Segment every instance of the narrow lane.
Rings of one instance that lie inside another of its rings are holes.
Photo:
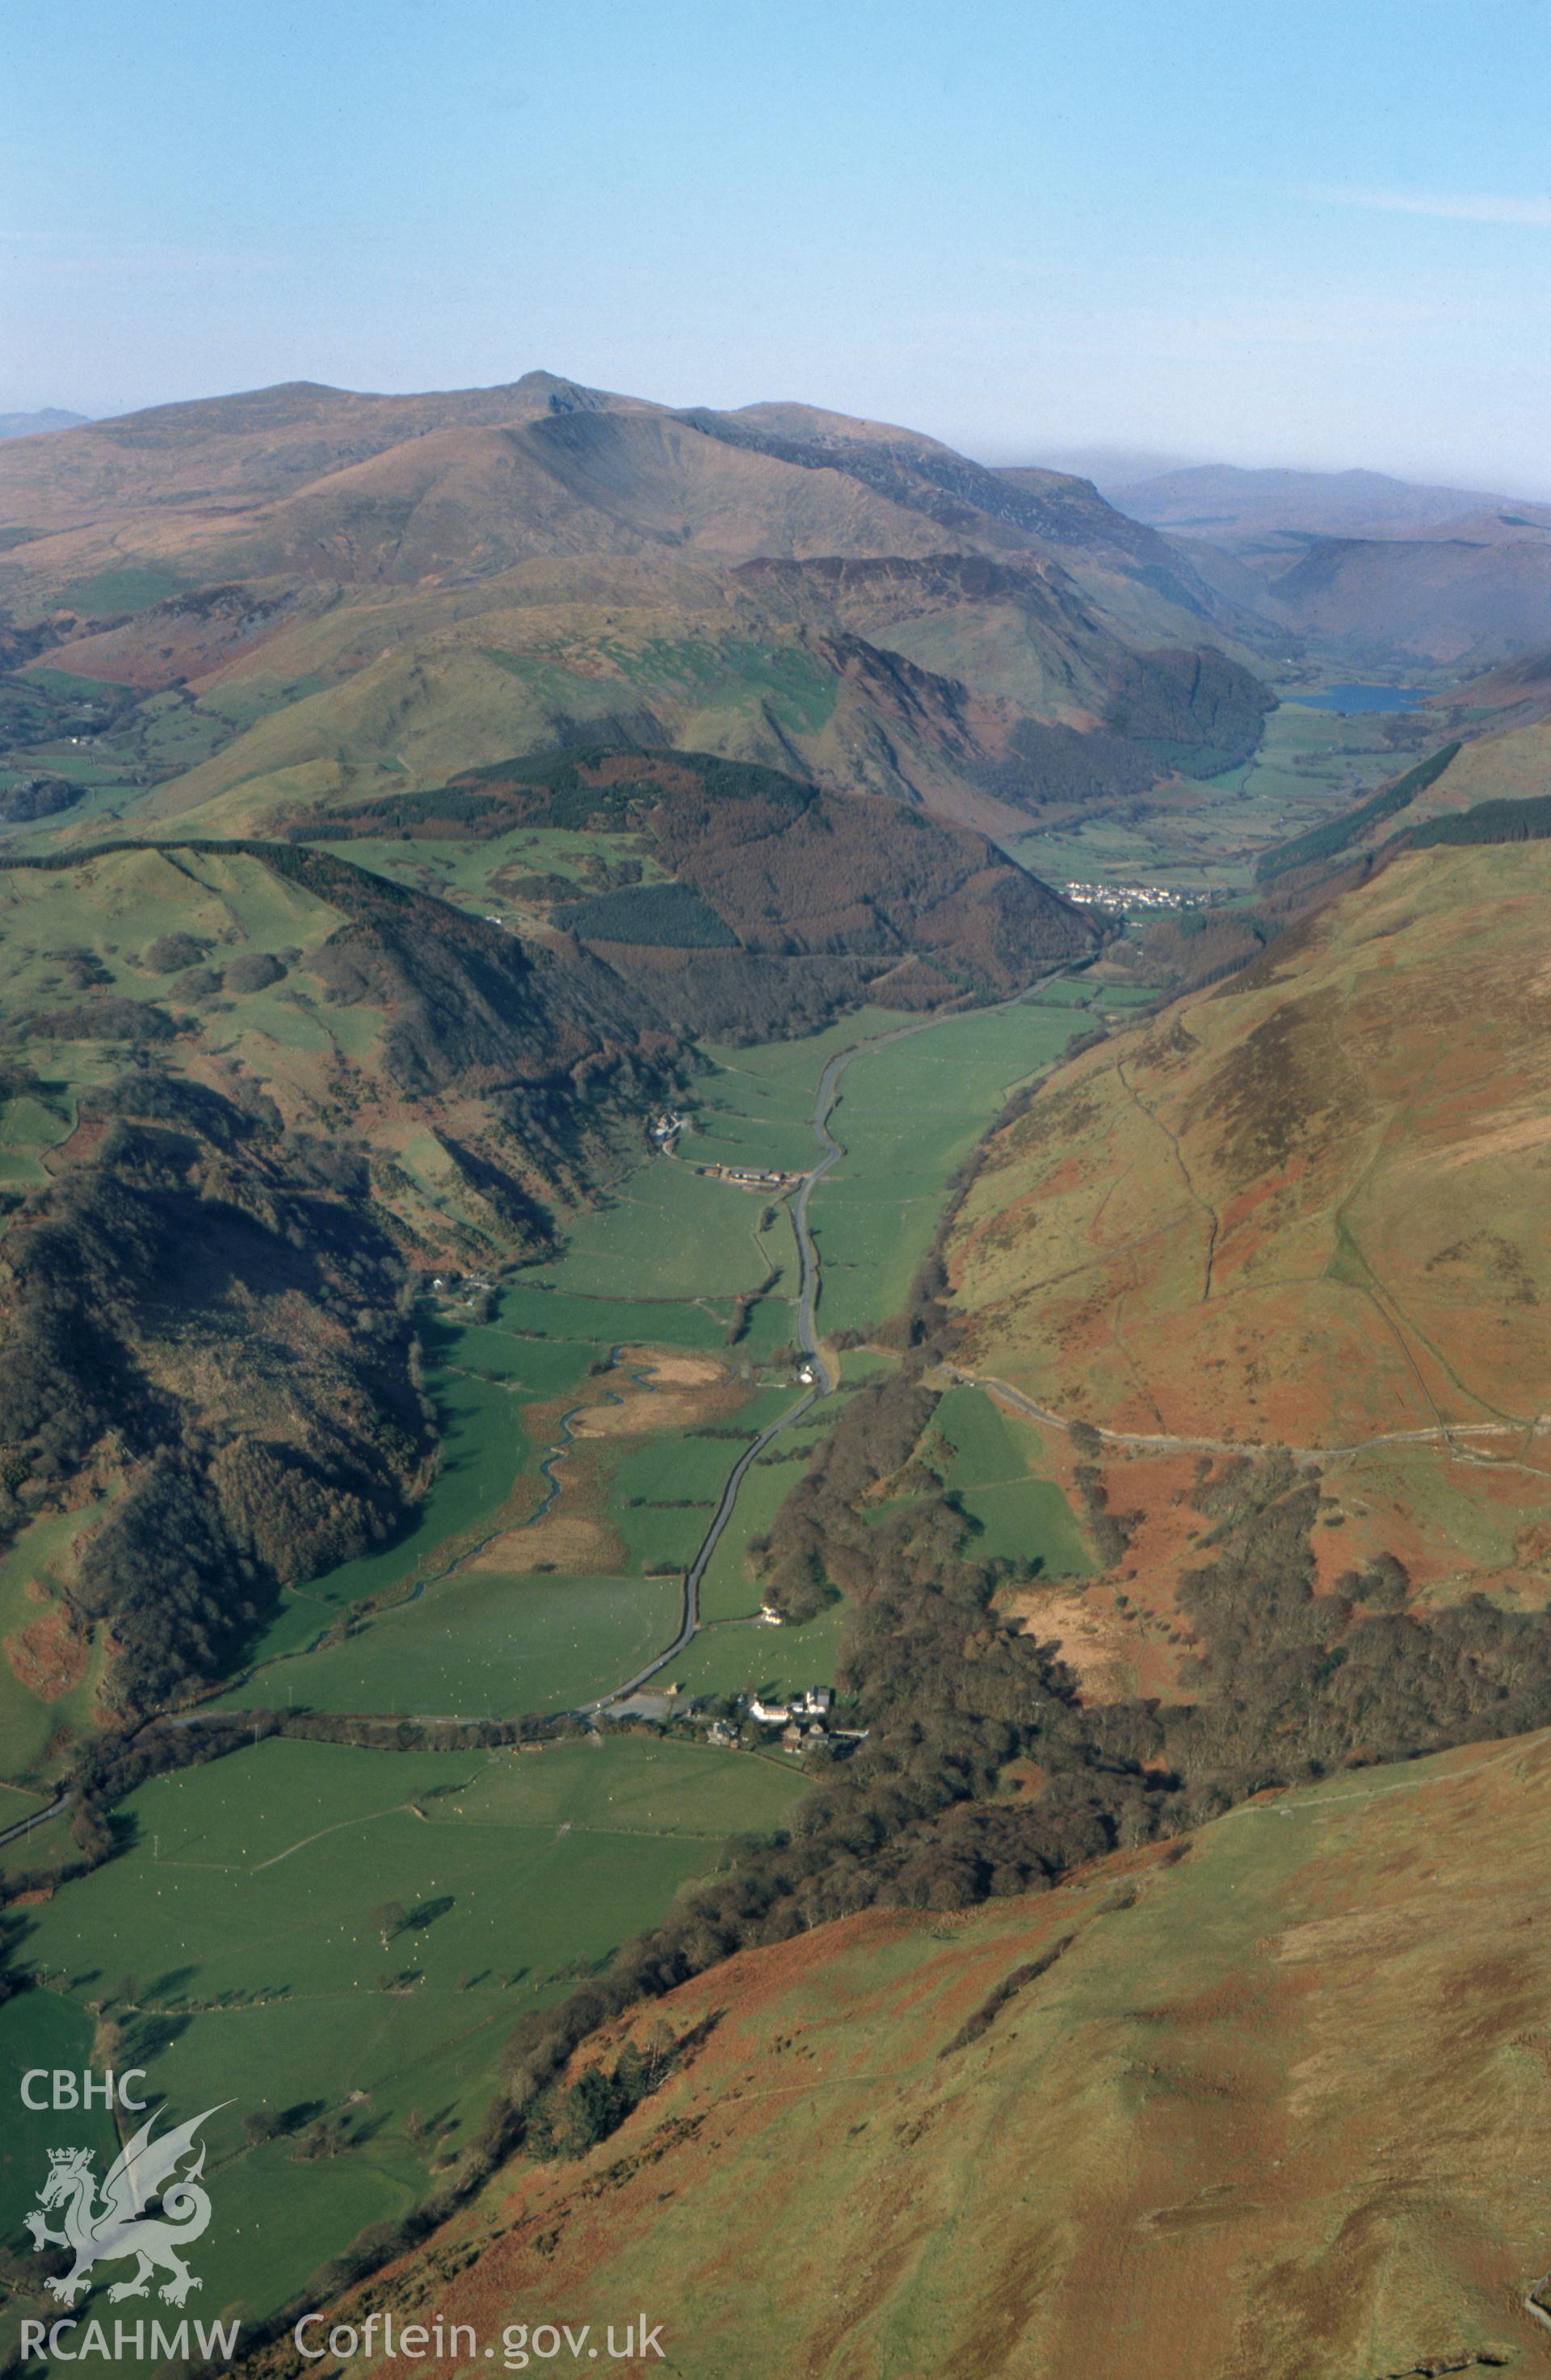
[[[822,1264],[808,1217],[809,1201],[818,1184],[847,1152],[828,1126],[842,1076],[854,1062],[871,1052],[970,1018],[977,1018],[1016,1007],[1051,978],[1047,973],[1007,1000],[986,1006],[935,1014],[868,1038],[831,1056],[820,1075],[809,1120],[822,1154],[804,1178],[788,1209],[799,1257],[797,1338],[801,1357],[818,1375],[817,1380],[790,1409],[769,1425],[746,1448],[731,1470],[709,1527],[685,1577],[680,1629],[670,1645],[628,1681],[580,1708],[588,1716],[632,1694],[678,1658],[700,1630],[699,1592],[705,1572],[734,1512],[739,1488],[750,1467],[774,1439],[802,1417],[821,1397],[835,1393],[839,1378],[822,1349],[817,1320]]]
[[[69,1804],[69,1795],[61,1791],[51,1803],[0,1830],[0,1845],[4,1845],[24,1836],[39,1826],[61,1814]]]

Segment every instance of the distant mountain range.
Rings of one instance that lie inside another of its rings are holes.
[[[1449,485],[1413,482],[1385,473],[1355,468],[1337,471],[1247,467],[1190,460],[1136,449],[1094,447],[1045,456],[1041,467],[1088,480],[1112,506],[1167,534],[1230,545],[1245,538],[1283,530],[1336,536],[1386,537],[1413,533],[1509,503],[1505,497]]]
[[[1551,506],[1450,486],[1414,485],[1382,474],[1357,470],[1331,474],[1211,466],[1180,469],[1110,492],[1116,506],[1155,528],[1228,600],[1280,623],[1315,651],[1367,666],[1490,664],[1551,638]]]
[[[1357,667],[1490,666],[1551,636],[1551,505],[1456,486],[1419,484],[1366,469],[1329,472],[1184,463],[1134,452],[1096,449],[1060,456],[1063,468],[1084,474],[1113,507],[1156,529],[1225,601],[1258,615],[1263,625],[1335,663]]]
[[[1148,475],[1111,490],[1111,500],[1132,517],[1174,533],[1232,546],[1246,539],[1281,530],[1344,537],[1384,538],[1414,534],[1496,506],[1504,499],[1452,487],[1417,485],[1376,472],[1354,469],[1335,473],[1203,465]]]
[[[1194,457],[1128,445],[1093,445],[1051,451],[1039,456],[1041,467],[1090,480],[1107,498],[1113,498],[1114,492],[1169,473],[1192,468]]]
[[[0,413],[0,438],[20,437],[55,431],[85,425],[91,417],[55,407],[48,407],[33,412]]]

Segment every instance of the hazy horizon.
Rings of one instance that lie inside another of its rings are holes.
[[[0,168],[0,411],[57,406],[96,417],[297,378],[388,392],[496,384],[534,365],[672,403],[734,407],[779,395],[910,425],[995,463],[1117,444],[1254,468],[1376,468],[1398,477],[1529,494],[1551,481],[1543,422],[1551,328],[1543,289],[1551,202],[1533,128],[1551,94],[1551,49],[1534,0],[1461,11],[1375,0],[1357,13],[1317,0],[1253,22],[1227,0],[1188,0],[1164,17],[1140,0],[1096,0],[1088,10],[975,0],[950,21],[922,4],[753,0],[730,17],[702,0],[666,0],[653,11],[592,0],[560,16],[520,0],[342,0],[325,11],[282,0],[263,19],[151,0],[130,18],[111,0],[9,23]]]
[[[1348,471],[1371,472],[1416,485],[1418,477],[1381,460],[1349,458],[1313,460],[1297,454],[1168,452],[1148,445],[1141,432],[1136,439],[1088,443],[1071,435],[1031,441],[1014,451],[990,452],[926,421],[903,419],[898,425],[936,438],[983,463],[998,467],[1032,467],[1070,471],[1073,475],[1107,477],[1114,485],[1188,469],[1217,468],[1335,474]],[[46,399],[34,406],[0,407],[0,413],[81,412],[87,426],[173,404],[219,401],[287,382],[265,379],[239,388],[187,391],[177,396],[153,398],[145,406],[124,406],[89,414],[65,398]],[[1441,471],[1422,481],[1484,494],[1547,500],[1534,485],[1488,487],[1464,473]],[[418,387],[350,389],[344,383],[320,382],[314,374],[299,373],[288,379],[362,395],[413,395],[430,393]],[[824,395],[783,392],[776,398],[768,393],[732,400],[733,407],[765,402],[801,402],[832,411]],[[479,387],[508,386],[531,370],[554,370],[557,378],[580,381],[581,376],[537,363],[492,382],[469,384]],[[697,400],[656,398],[652,391],[630,388],[618,381],[585,383],[604,387],[615,394],[646,397],[655,402],[691,404]],[[875,420],[892,419],[876,408],[860,407],[859,417]]]

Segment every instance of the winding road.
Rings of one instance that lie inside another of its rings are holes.
[[[809,1220],[809,1204],[817,1186],[847,1152],[829,1126],[844,1074],[857,1060],[894,1043],[994,1012],[983,1007],[935,1014],[855,1043],[828,1059],[816,1086],[810,1123],[822,1152],[788,1207],[800,1261],[796,1335],[802,1358],[818,1375],[815,1385],[745,1448],[728,1476],[704,1537],[686,1574],[680,1627],[671,1645],[629,1680],[583,1707],[588,1716],[632,1695],[678,1657],[700,1631],[699,1597],[702,1581],[735,1510],[739,1490],[749,1469],[769,1444],[838,1386],[838,1375],[822,1346],[817,1324],[822,1263]],[[1526,1434],[1519,1424],[1472,1424],[1396,1432],[1349,1446],[1288,1449],[1296,1461],[1355,1455],[1374,1444],[1399,1444]],[[1231,1455],[1264,1451],[1258,1443],[1099,1428],[1097,1435],[1105,1444],[1144,1451],[1195,1451]],[[1040,1422],[1066,1432],[1072,1423],[1000,1378],[946,1366],[950,1377],[983,1390]],[[994,1007],[1010,1010],[1036,992],[1046,975]],[[1537,1419],[1531,1435],[1549,1426]]]
[[[866,1038],[831,1056],[820,1075],[809,1120],[821,1151],[818,1161],[805,1175],[788,1208],[799,1260],[799,1291],[796,1310],[797,1340],[802,1361],[817,1374],[816,1383],[791,1407],[769,1425],[747,1446],[730,1472],[706,1533],[686,1573],[680,1627],[672,1644],[628,1681],[580,1708],[588,1717],[632,1695],[680,1655],[700,1631],[699,1593],[705,1572],[735,1510],[739,1491],[746,1473],[775,1438],[799,1421],[821,1397],[835,1393],[839,1378],[819,1340],[817,1314],[822,1265],[809,1220],[809,1205],[815,1187],[848,1152],[828,1127],[842,1077],[855,1061],[884,1048],[960,1021],[1014,1008],[1051,978],[1048,973],[1004,1001],[980,1007],[937,1014]]]
[[[830,1056],[818,1079],[809,1120],[821,1153],[788,1207],[799,1259],[796,1335],[802,1361],[818,1376],[813,1385],[745,1446],[729,1472],[703,1537],[685,1574],[680,1625],[671,1644],[626,1681],[578,1708],[575,1716],[589,1717],[629,1698],[676,1660],[701,1631],[700,1591],[704,1575],[736,1508],[739,1492],[751,1467],[776,1437],[800,1420],[822,1397],[835,1393],[839,1373],[823,1349],[817,1333],[821,1261],[809,1220],[809,1206],[815,1188],[848,1152],[828,1126],[845,1073],[858,1059],[907,1038],[1018,1006],[1064,968],[1054,968],[1000,1002],[931,1015],[861,1040]],[[67,1803],[63,1795],[50,1806],[0,1831],[0,1845],[62,1813]],[[175,1715],[178,1725],[198,1726],[221,1715],[196,1709]]]

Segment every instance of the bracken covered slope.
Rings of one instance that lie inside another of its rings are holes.
[[[658,2322],[667,2365],[690,2380],[899,2380],[899,2374],[975,2374],[977,2380],[1362,2380],[1541,2362],[1545,2325],[1524,2301],[1551,2260],[1551,2115],[1541,2076],[1551,2028],[1550,1919],[1551,1738],[1542,1735],[1348,1776],[1230,1813],[1184,1843],[1110,1858],[1057,1890],[954,1918],[878,1912],[734,1960],[638,2019],[701,2046],[611,2139],[579,2162],[514,2168],[417,2255],[336,2310],[334,2318],[461,2321],[493,2340],[506,2325]]]
[[[1534,1215],[1551,1116],[1551,984],[1544,962],[1543,919],[1551,858],[1538,847],[1409,855],[1288,936],[1251,970],[1087,1053],[994,1141],[952,1239],[950,1257],[970,1354],[1048,1402],[1117,1427],[1333,1446],[1371,1433],[1442,1425],[1533,1424],[1551,1392],[1551,1337],[1544,1319],[1551,1278]]]
[[[959,1364],[1057,1417],[1110,1432],[1111,1500],[1151,1511],[1179,1502],[1203,1451],[1276,1443],[1320,1451],[1333,1504],[1318,1536],[1325,1580],[1384,1548],[1401,1556],[1418,1585],[1446,1600],[1475,1588],[1539,1609],[1551,1589],[1543,1508],[1547,1466],[1542,1418],[1551,1399],[1551,1271],[1538,1219],[1551,1119],[1551,990],[1543,929],[1551,850],[1533,844],[1405,853],[1283,937],[1252,968],[1083,1054],[992,1140],[947,1245]],[[1155,1581],[1169,1568],[1170,1548],[1151,1541],[1143,1566]]]

